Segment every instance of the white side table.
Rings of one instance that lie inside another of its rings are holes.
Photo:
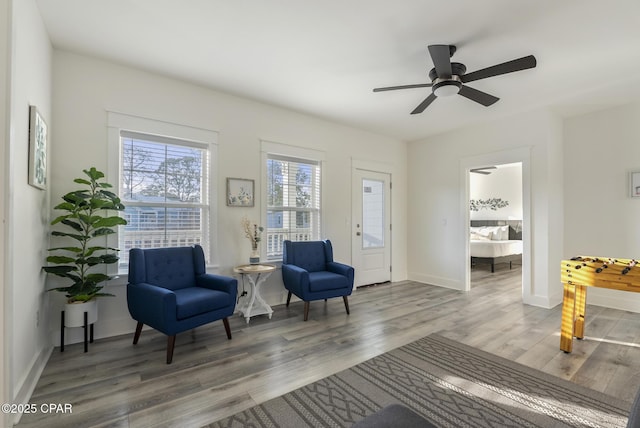
[[[264,301],[260,294],[260,287],[276,268],[274,265],[256,264],[254,265],[242,265],[234,267],[234,272],[241,275],[243,283],[246,277],[250,285],[248,293],[248,296],[240,296],[237,309],[245,318],[248,325],[251,316],[264,314],[268,314],[270,320],[273,312],[271,307]]]

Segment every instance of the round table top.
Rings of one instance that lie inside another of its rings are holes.
[[[241,273],[245,274],[256,273],[260,273],[273,272],[277,267],[273,265],[261,264],[245,264],[247,265],[242,265],[234,267],[233,269],[235,273]]]

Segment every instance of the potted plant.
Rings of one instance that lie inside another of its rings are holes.
[[[53,220],[51,225],[64,225],[66,230],[53,230],[51,236],[72,240],[73,244],[48,249],[52,254],[47,257],[48,266],[42,267],[46,272],[71,281],[71,285],[53,288],[48,291],[64,292],[67,298],[65,309],[65,326],[72,327],[84,325],[83,315],[85,311],[89,313],[89,324],[97,321],[97,310],[96,297],[114,295],[102,292],[103,287],[102,283],[113,278],[105,273],[97,271],[97,267],[118,262],[117,249],[95,243],[95,240],[103,240],[106,245],[106,236],[115,233],[116,226],[127,224],[126,220],[109,212],[112,211],[121,211],[125,209],[118,196],[109,190],[113,186],[103,181],[104,174],[93,167],[82,172],[89,178],[75,178],[74,182],[83,186],[62,196],[63,202],[53,208],[65,212]]]

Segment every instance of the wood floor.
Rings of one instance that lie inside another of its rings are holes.
[[[560,307],[548,310],[521,304],[520,269],[497,266],[493,275],[486,266],[472,270],[472,290],[467,293],[411,282],[385,284],[359,289],[350,297],[351,315],[346,315],[342,299],[312,302],[309,321],[302,322],[303,302],[292,302],[289,308],[277,306],[271,320],[264,316],[253,318],[248,326],[239,315],[230,319],[233,340],[227,341],[222,321],[178,336],[172,365],[165,365],[166,337],[153,331],[144,331],[137,346],[132,345],[132,334],[96,341],[84,355],[82,344],[67,346],[64,353],[54,350],[30,403],[70,403],[73,413],[65,415],[37,414],[23,416],[19,427],[199,427],[314,381],[434,332],[631,402],[640,384],[640,314],[591,306],[587,308],[586,340],[575,342],[573,353],[566,354],[559,350]]]

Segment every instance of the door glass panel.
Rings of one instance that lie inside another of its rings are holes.
[[[362,206],[363,210],[362,229],[362,248],[377,248],[384,247],[384,226],[385,222],[384,215],[384,181],[367,179],[363,179],[362,186]]]

